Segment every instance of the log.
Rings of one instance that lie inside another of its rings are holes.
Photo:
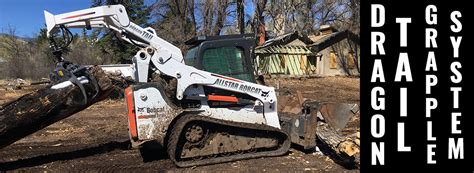
[[[31,82],[30,85],[36,85],[49,84],[50,83],[49,79],[48,81],[39,81]]]
[[[336,162],[346,167],[352,168],[356,168],[360,166],[360,147],[358,135],[348,136],[342,136],[338,134],[336,130],[332,128],[326,123],[320,123],[317,128],[318,146],[323,146],[321,148],[328,149],[328,155]]]
[[[88,96],[87,103],[83,104],[83,95],[79,87],[75,85],[70,85],[66,87],[58,89],[52,89],[50,85],[23,96],[17,99],[0,106],[0,149],[15,142],[58,121],[68,117],[80,111],[85,109],[91,105],[106,98],[114,89],[116,85],[126,86],[126,81],[114,76],[108,75],[99,66],[94,66],[89,69],[90,74],[97,80],[99,90],[94,98],[95,88],[91,83],[83,84]]]

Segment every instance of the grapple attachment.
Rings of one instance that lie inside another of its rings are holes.
[[[283,96],[279,97],[280,105],[279,103],[280,108],[279,115],[282,126],[282,130],[287,132],[290,136],[292,142],[301,146],[305,149],[313,149],[316,145],[317,131],[318,121],[323,121],[328,124],[331,128],[337,132],[341,131],[348,123],[353,116],[359,112],[359,105],[355,104],[313,101],[309,100],[305,100],[300,96],[296,99],[293,97],[287,97]]]

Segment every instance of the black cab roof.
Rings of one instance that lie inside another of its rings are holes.
[[[197,36],[190,39],[185,42],[186,45],[190,46],[194,46],[199,44],[205,41],[219,40],[226,39],[232,39],[247,38],[254,39],[255,35],[253,34],[236,34],[232,35],[228,35],[210,36]]]

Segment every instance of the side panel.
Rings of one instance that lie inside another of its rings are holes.
[[[133,140],[133,133],[136,129],[137,136],[134,140],[134,142],[139,142],[139,143],[147,141],[154,140],[162,144],[164,143],[164,139],[170,123],[175,117],[181,113],[181,109],[175,107],[166,97],[162,86],[156,83],[147,83],[145,84],[133,85],[130,90],[132,90],[133,102],[133,108],[135,115],[134,119],[136,122],[136,128],[129,124],[130,132]],[[132,117],[129,117],[129,122],[133,122]],[[131,109],[129,104],[129,109]]]
[[[247,123],[266,124],[266,120],[264,115],[263,112],[263,106],[253,106],[253,105],[246,107],[238,109],[218,108],[211,108],[213,109],[207,108],[204,104],[202,110],[206,110],[198,115],[207,116],[209,116],[218,119],[226,120],[231,121],[242,122]]]
[[[130,138],[135,141],[136,140],[138,140],[138,136],[137,127],[135,110],[134,105],[133,91],[133,87],[129,87],[125,89],[125,94],[127,107],[128,123]]]
[[[197,109],[201,111],[199,115],[212,117],[213,118],[231,121],[250,123],[265,124],[267,123],[264,112],[264,106],[260,101],[256,101],[254,105],[248,105],[244,107],[230,107],[224,108],[216,107],[210,108],[208,101],[212,101],[213,97],[217,98],[220,97],[230,97],[228,96],[222,96],[210,95],[206,96],[201,85],[198,87],[188,87],[184,94],[186,99],[199,100],[201,104],[200,108]],[[234,102],[238,102],[238,99],[234,96],[235,100],[228,100]]]

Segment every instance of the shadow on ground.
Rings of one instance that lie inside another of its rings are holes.
[[[38,156],[30,158],[16,160],[16,161],[0,163],[0,171],[5,171],[17,169],[27,167],[31,167],[53,162],[65,160],[69,160],[86,157],[94,155],[107,153],[116,150],[129,150],[131,145],[130,146],[130,141],[113,141],[106,143],[93,147],[87,148],[71,151],[64,152],[45,155]]]

